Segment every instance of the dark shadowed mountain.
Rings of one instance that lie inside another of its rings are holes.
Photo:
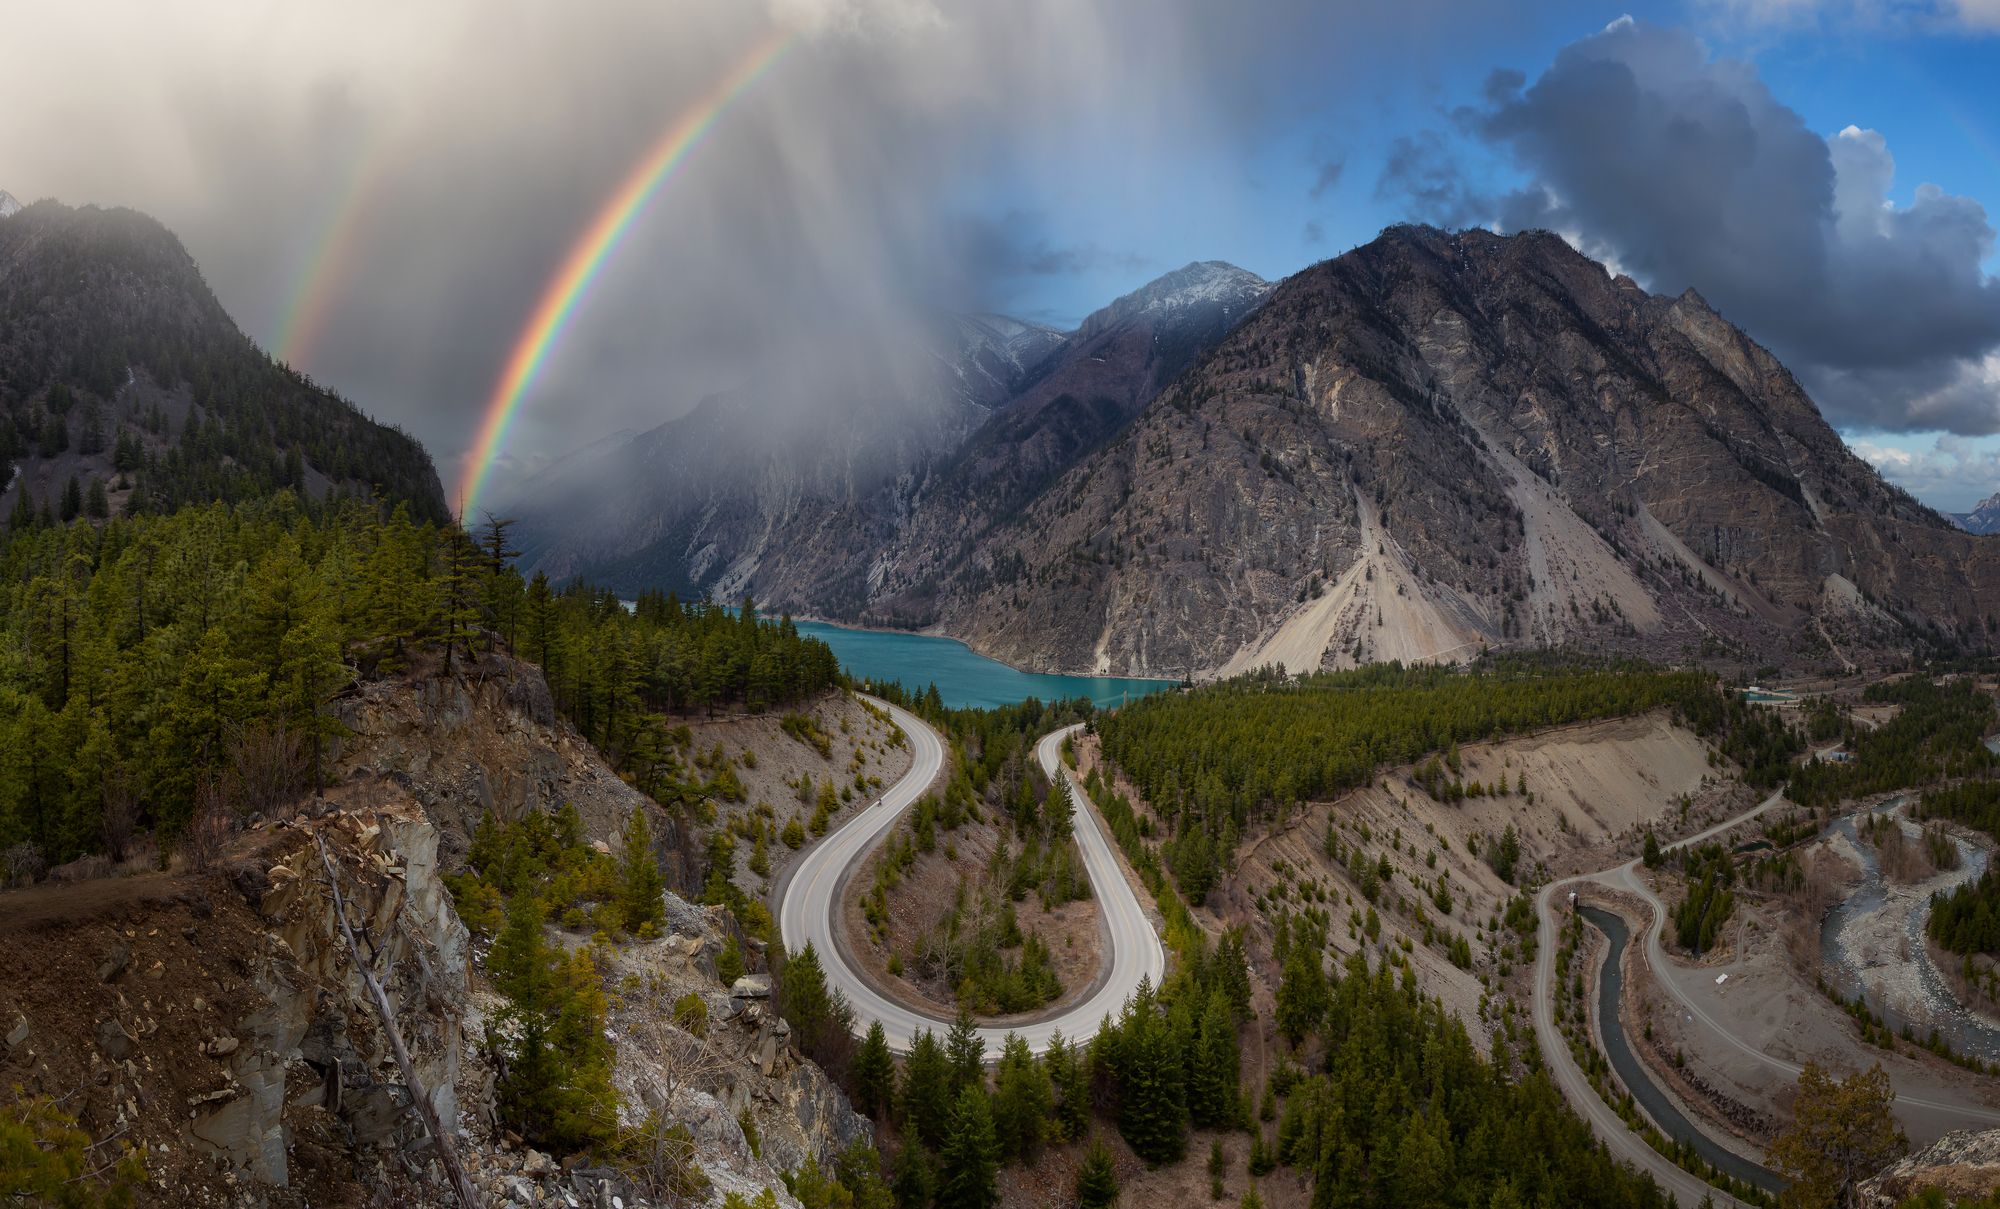
[[[253,498],[285,485],[323,495],[335,490],[372,491],[409,504],[419,519],[445,520],[449,513],[431,459],[418,441],[264,355],[224,311],[179,240],[159,222],[131,210],[69,207],[47,200],[22,208],[0,193],[0,399],[12,423],[0,426],[0,453],[20,471],[0,500],[11,516],[26,492],[32,505],[54,504],[74,477],[85,492],[92,478],[102,479],[112,508],[172,509],[183,503]]]

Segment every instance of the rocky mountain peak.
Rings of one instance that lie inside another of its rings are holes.
[[[1267,297],[1275,285],[1252,273],[1222,261],[1200,261],[1168,273],[1086,317],[1077,334],[1079,339],[1088,339],[1135,316],[1213,307],[1229,311],[1237,318]]]
[[[0,189],[0,219],[8,218],[24,208],[21,202],[8,192]]]

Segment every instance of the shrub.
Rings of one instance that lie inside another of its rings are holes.
[[[682,1030],[698,1036],[706,1032],[709,1014],[706,1000],[699,993],[691,992],[677,999],[674,1005],[675,1022]]]

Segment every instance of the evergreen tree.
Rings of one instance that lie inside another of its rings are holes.
[[[791,1024],[798,1047],[808,1052],[825,1042],[827,1033],[835,1029],[844,1030],[846,1025],[836,1012],[836,1004],[827,990],[823,969],[812,942],[808,941],[804,949],[787,955],[781,971],[778,1003],[774,1005],[781,1016]]]
[[[1193,1056],[1189,1093],[1189,1106],[1196,1125],[1203,1127],[1226,1127],[1236,1116],[1235,1096],[1239,1077],[1239,1052],[1236,1025],[1226,992],[1219,984],[1209,995],[1207,1008],[1201,1020],[1198,1047]]]
[[[966,1085],[954,1101],[940,1158],[942,1183],[937,1196],[938,1209],[989,1209],[998,1203],[997,1175],[1000,1153],[992,1115],[984,1089],[976,1085]]]
[[[993,1114],[1001,1155],[1031,1164],[1050,1128],[1054,1102],[1053,1091],[1048,1070],[1029,1050],[1025,1040],[1011,1032],[1006,1037],[997,1067]]]
[[[644,803],[636,805],[623,833],[619,893],[619,902],[625,930],[635,935],[643,935],[663,917],[665,884],[655,856]]]
[[[97,520],[109,519],[110,511],[108,497],[103,481],[100,477],[92,476],[85,507],[86,514],[92,519]]]
[[[1181,1057],[1174,1046],[1172,1032],[1149,999],[1136,1002],[1123,1030],[1123,1069],[1120,1081],[1119,1130],[1136,1154],[1153,1166],[1176,1161],[1184,1154],[1183,1118],[1184,1110]]]
[[[1307,1035],[1316,1030],[1327,1006],[1327,992],[1318,949],[1299,942],[1293,946],[1284,966],[1283,978],[1277,995],[1276,1020],[1280,1032],[1296,1047]]]
[[[1089,1071],[1087,1061],[1077,1042],[1066,1040],[1057,1032],[1053,1033],[1044,1060],[1059,1100],[1056,1114],[1054,1135],[1058,1140],[1072,1141],[1081,1139],[1088,1124],[1091,1109]]]
[[[78,476],[72,473],[68,479],[61,497],[60,520],[67,524],[81,514],[83,507],[83,498]]]
[[[1075,1188],[1075,1195],[1078,1209],[1109,1209],[1119,1201],[1119,1188],[1113,1155],[1101,1137],[1095,1137],[1078,1169]]]
[[[942,1140],[944,1124],[952,1106],[951,1068],[942,1046],[929,1028],[915,1036],[905,1062],[900,1098],[902,1115],[907,1127],[915,1131],[927,1144],[936,1145]]]
[[[951,1072],[950,1090],[954,1096],[969,1086],[984,1087],[984,1043],[977,1034],[977,1028],[968,1009],[961,1007],[951,1029],[946,1046]]]
[[[892,1189],[899,1209],[927,1209],[937,1192],[937,1173],[935,1159],[925,1146],[912,1139],[904,1145],[898,1157]]]
[[[857,1053],[853,1068],[857,1106],[865,1115],[876,1118],[889,1107],[893,1095],[895,1075],[894,1064],[881,1021],[872,1021],[866,1038]]]

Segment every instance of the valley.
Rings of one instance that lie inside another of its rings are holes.
[[[463,527],[415,441],[255,353],[150,219],[41,203],[0,218],[0,293],[47,291],[51,264],[86,264],[70,306],[116,318],[125,360],[51,311],[0,331],[14,480],[0,692],[0,1019],[11,1154],[90,1182],[95,1200],[181,1206],[430,1205],[958,1209],[956,1186],[1005,1209],[1118,1195],[1190,1207],[1228,1196],[1280,1209],[1344,1203],[1769,1204],[1831,1093],[1918,1148],[2000,1122],[1991,865],[2000,810],[1987,540],[1915,504],[1846,450],[1789,373],[1694,295],[1652,297],[1551,237],[1405,228],[1274,284],[1217,261],[1175,271],[1063,331],[991,315],[921,315],[887,354],[857,345],[820,377],[757,381],[652,431],[604,440],[548,467],[513,508]]]

